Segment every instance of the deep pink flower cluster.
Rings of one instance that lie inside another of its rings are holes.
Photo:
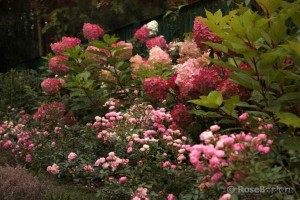
[[[197,97],[201,95],[208,95],[209,93],[210,92],[217,88],[218,84],[222,81],[220,72],[219,67],[215,66],[210,66],[212,67],[203,67],[195,77],[192,83],[193,83],[193,87],[191,91],[190,92],[190,96],[193,97]]]
[[[220,90],[223,94],[225,99],[229,98],[234,95],[240,95],[241,99],[245,100],[245,99],[249,98],[249,91],[245,88],[239,85],[229,81],[230,70],[220,67],[215,65],[207,66],[205,61],[199,63],[199,59],[190,58],[181,65],[178,65],[176,72],[176,76],[175,83],[177,85],[179,90],[179,94],[181,98],[197,98],[202,95],[208,95],[211,91],[216,90]]]
[[[154,47],[157,46],[163,49],[165,49],[167,46],[166,40],[165,40],[164,36],[160,35],[161,36],[157,36],[148,40],[146,43],[146,45],[149,50]]]
[[[52,43],[50,45],[51,49],[55,54],[59,55],[63,53],[68,48],[72,48],[80,44],[81,42],[81,40],[75,37],[62,37],[62,40],[60,42]]]
[[[84,38],[85,38],[89,41],[97,40],[99,38],[103,36],[105,32],[104,31],[99,25],[95,24],[88,23],[84,23],[82,30],[83,32]]]
[[[140,41],[141,44],[142,42],[142,44],[146,42],[148,40],[149,36],[149,31],[147,25],[145,25],[143,26],[134,33],[134,38]]]
[[[242,100],[246,100],[250,96],[250,92],[245,88],[242,86],[232,82],[230,80],[226,79],[218,86],[217,90],[222,92],[223,98],[226,99],[230,98],[232,96],[239,95]]]
[[[246,62],[242,62],[239,64],[239,68],[243,70],[247,71],[251,70],[251,66],[247,63]]]
[[[193,117],[192,116],[189,112],[189,110],[184,104],[180,103],[180,104],[175,105],[171,112],[171,115],[173,120],[176,124],[182,128],[186,127],[188,125],[193,121]]]
[[[51,72],[56,74],[62,76],[66,75],[69,71],[68,67],[67,66],[64,62],[68,60],[68,57],[60,55],[59,55],[52,57],[49,61],[48,65],[49,69]]]
[[[56,78],[48,78],[44,80],[41,84],[42,89],[48,94],[51,95],[57,93],[61,89],[62,85],[61,80],[60,80]]]
[[[201,45],[203,41],[210,41],[218,43],[220,43],[222,40],[211,31],[208,28],[201,20],[201,17],[196,17],[194,21],[193,32],[193,38],[194,40],[197,44],[199,46]]]
[[[33,119],[38,120],[44,119],[44,118],[48,120],[60,119],[63,118],[64,114],[66,110],[66,106],[62,103],[58,102],[54,102],[47,104],[43,103],[38,109],[38,111],[34,114]]]
[[[166,80],[164,80],[160,77],[153,77],[151,78],[146,78],[143,82],[143,89],[147,96],[151,98],[153,100],[161,100],[159,101],[166,99],[167,95],[168,84]]]

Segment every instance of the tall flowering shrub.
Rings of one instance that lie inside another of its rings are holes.
[[[50,45],[55,56],[50,55],[48,67],[51,73],[48,78],[43,81],[41,85],[42,89],[49,95],[53,95],[54,99],[62,97],[62,101],[68,104],[68,108],[72,109],[77,116],[87,120],[92,117],[83,112],[93,112],[100,111],[101,105],[109,98],[108,95],[130,99],[133,95],[129,92],[134,90],[133,85],[134,80],[129,76],[130,70],[128,62],[132,54],[133,48],[132,44],[124,41],[120,41],[116,38],[104,34],[104,30],[97,24],[84,23],[82,30],[84,37],[89,41],[88,45],[82,45],[80,39],[71,37],[63,37],[61,41]],[[155,23],[150,26],[153,34],[155,31]]]

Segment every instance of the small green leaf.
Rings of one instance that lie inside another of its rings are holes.
[[[211,47],[215,49],[219,50],[226,53],[228,52],[228,48],[225,46],[221,44],[210,42],[204,42],[204,44],[206,44]]]
[[[279,6],[281,2],[281,0],[271,0],[273,1],[267,0],[256,0],[256,1],[259,5],[264,11],[267,15],[271,15],[272,13],[276,11]]]
[[[195,100],[191,100],[188,102],[195,103],[193,104],[204,106],[208,108],[218,108],[223,102],[223,98],[221,92],[215,91],[211,91],[208,96],[200,96],[200,99]]]
[[[208,99],[213,101],[214,99],[214,103],[216,103],[219,107],[223,102],[223,97],[221,92],[217,91],[213,91],[209,93],[208,98]]]
[[[300,95],[299,92],[290,92],[292,93],[287,93],[283,95],[279,98],[276,100],[281,103],[293,100],[300,99]]]
[[[300,128],[300,119],[297,115],[287,112],[277,112],[276,114],[279,119],[279,123],[280,122],[289,126],[297,127]]]
[[[278,138],[279,142],[279,145],[283,147],[283,148],[287,150],[291,150],[300,151],[300,137],[298,136],[293,136],[293,137],[287,134],[286,134],[284,135],[283,135]]]
[[[256,80],[250,76],[245,73],[241,72],[234,72],[236,73],[231,73],[230,78],[231,76],[232,81],[241,85],[247,88],[257,90],[259,91],[260,90],[260,86],[257,80]]]
[[[207,118],[219,118],[223,116],[215,112],[206,112],[202,110],[191,110],[190,112],[191,114],[195,114],[195,115]]]

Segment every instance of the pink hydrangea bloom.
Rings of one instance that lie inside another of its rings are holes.
[[[222,80],[221,75],[220,68],[214,65],[210,67],[205,67],[201,68],[198,73],[192,81],[193,86],[192,90],[189,95],[192,97],[197,97],[201,95],[208,95],[211,91],[215,90]]]
[[[179,66],[179,67],[177,70],[177,74],[175,82],[179,87],[185,83],[190,81],[191,80],[199,73],[200,69],[201,69],[197,60],[195,59],[188,59],[186,62]]]
[[[73,37],[64,37],[63,36],[62,41],[60,41],[55,43],[51,43],[50,45],[51,49],[54,53],[58,55],[63,53],[67,48],[72,48],[76,46],[81,43],[81,40],[77,38]]]
[[[65,47],[64,43],[60,41],[61,42],[51,43],[50,45],[51,49],[54,53],[58,55],[63,53],[64,52],[66,47]]]
[[[62,85],[60,80],[55,78],[48,78],[44,80],[41,84],[42,89],[48,94],[50,95],[53,94],[58,93],[61,88]]]
[[[95,24],[88,23],[84,23],[83,28],[82,27],[84,38],[85,38],[89,41],[97,40],[99,38],[103,36],[105,32],[104,31],[99,25]]]
[[[188,125],[193,121],[193,117],[192,116],[189,112],[189,110],[184,104],[180,103],[175,106],[174,107],[171,112],[170,111],[173,120],[178,126],[182,127],[182,128],[187,126]]]
[[[164,80],[160,77],[154,77],[150,78],[146,78],[143,82],[143,89],[147,96],[154,100],[162,100],[166,99],[167,95],[167,87],[168,85],[166,80]]]
[[[68,160],[69,162],[73,160],[77,157],[77,154],[73,152],[71,152],[68,156]]]
[[[135,74],[140,71],[142,67],[146,68],[147,69],[153,69],[153,66],[149,64],[147,60],[143,59],[140,55],[136,54],[135,56],[131,57],[129,61],[131,62],[132,72],[132,77],[135,78],[136,78],[136,75]]]
[[[134,33],[134,38],[140,41],[140,43],[145,43],[149,37],[149,31],[147,27],[147,25],[145,25],[143,26]]]
[[[148,49],[152,49],[153,47],[157,46],[163,49],[165,49],[167,46],[166,40],[165,40],[164,36],[156,36],[156,37],[149,39],[146,43],[146,45]]]
[[[199,57],[201,53],[199,48],[198,48],[196,43],[194,41],[190,40],[185,40],[182,44],[179,49],[179,54],[180,58],[177,59],[178,64],[179,63],[183,63],[190,58],[195,58]]]
[[[250,94],[250,92],[245,88],[237,84],[230,81],[231,80],[226,79],[218,86],[217,90],[222,92],[223,97],[224,99],[228,99],[232,96],[239,95],[242,100],[249,98]]]
[[[62,76],[66,75],[69,71],[69,69],[68,69],[66,64],[63,62],[68,60],[68,57],[60,55],[59,55],[52,57],[49,61],[48,66],[50,71],[58,75]]]
[[[149,52],[149,57],[148,62],[149,62],[153,64],[157,63],[166,64],[170,64],[172,61],[168,53],[161,49],[160,47],[156,46],[152,48]]]
[[[78,38],[74,37],[64,37],[66,36],[62,37],[62,41],[64,44],[66,48],[72,48],[80,44],[81,42],[82,41]]]
[[[114,44],[112,44],[112,47],[125,46],[121,49],[123,50],[126,51],[116,56],[116,58],[118,58],[131,57],[132,55],[133,46],[132,43],[127,43],[124,41],[120,41]]]
[[[98,48],[93,46],[88,46],[86,49],[86,58],[91,59],[94,61],[98,62],[101,65],[103,65],[107,62],[100,56],[108,57],[106,58],[111,57],[110,51],[105,49]],[[97,53],[100,52],[103,54],[101,56],[96,54]]]
[[[206,95],[211,91],[215,89],[220,81],[221,81],[220,74],[218,67],[213,66],[211,67],[202,67],[199,63],[197,59],[190,58],[177,69],[177,76],[175,82],[178,85],[181,98],[182,97],[188,97],[197,98],[201,95]]]
[[[201,20],[202,17],[196,17],[194,21],[193,32],[193,38],[194,40],[197,44],[199,46],[201,45],[203,41],[210,41],[218,43],[220,43],[222,40],[211,31],[208,28]]]
[[[47,172],[48,172],[54,175],[59,173],[59,166],[56,164],[51,165],[53,166],[48,166],[47,168]]]
[[[34,114],[33,119],[37,120],[42,119],[44,118],[49,120],[58,119],[62,118],[66,110],[65,104],[57,102],[51,102],[53,103],[45,104],[43,103],[39,108],[37,112]]]

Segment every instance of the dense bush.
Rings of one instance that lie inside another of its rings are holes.
[[[24,71],[20,72],[15,70],[12,70],[4,74],[0,73],[0,86],[1,84],[0,91],[1,96],[0,103],[0,113],[6,112],[8,107],[18,109],[23,107],[26,110],[31,112],[36,109],[40,102],[37,101],[41,95],[40,87],[40,83],[42,78],[36,71],[32,70]]]
[[[12,200],[35,199],[42,199],[45,192],[46,187],[44,187],[38,179],[38,178],[33,176],[24,168],[20,166],[14,167],[7,166],[3,167],[0,167],[0,194],[4,200]]]

